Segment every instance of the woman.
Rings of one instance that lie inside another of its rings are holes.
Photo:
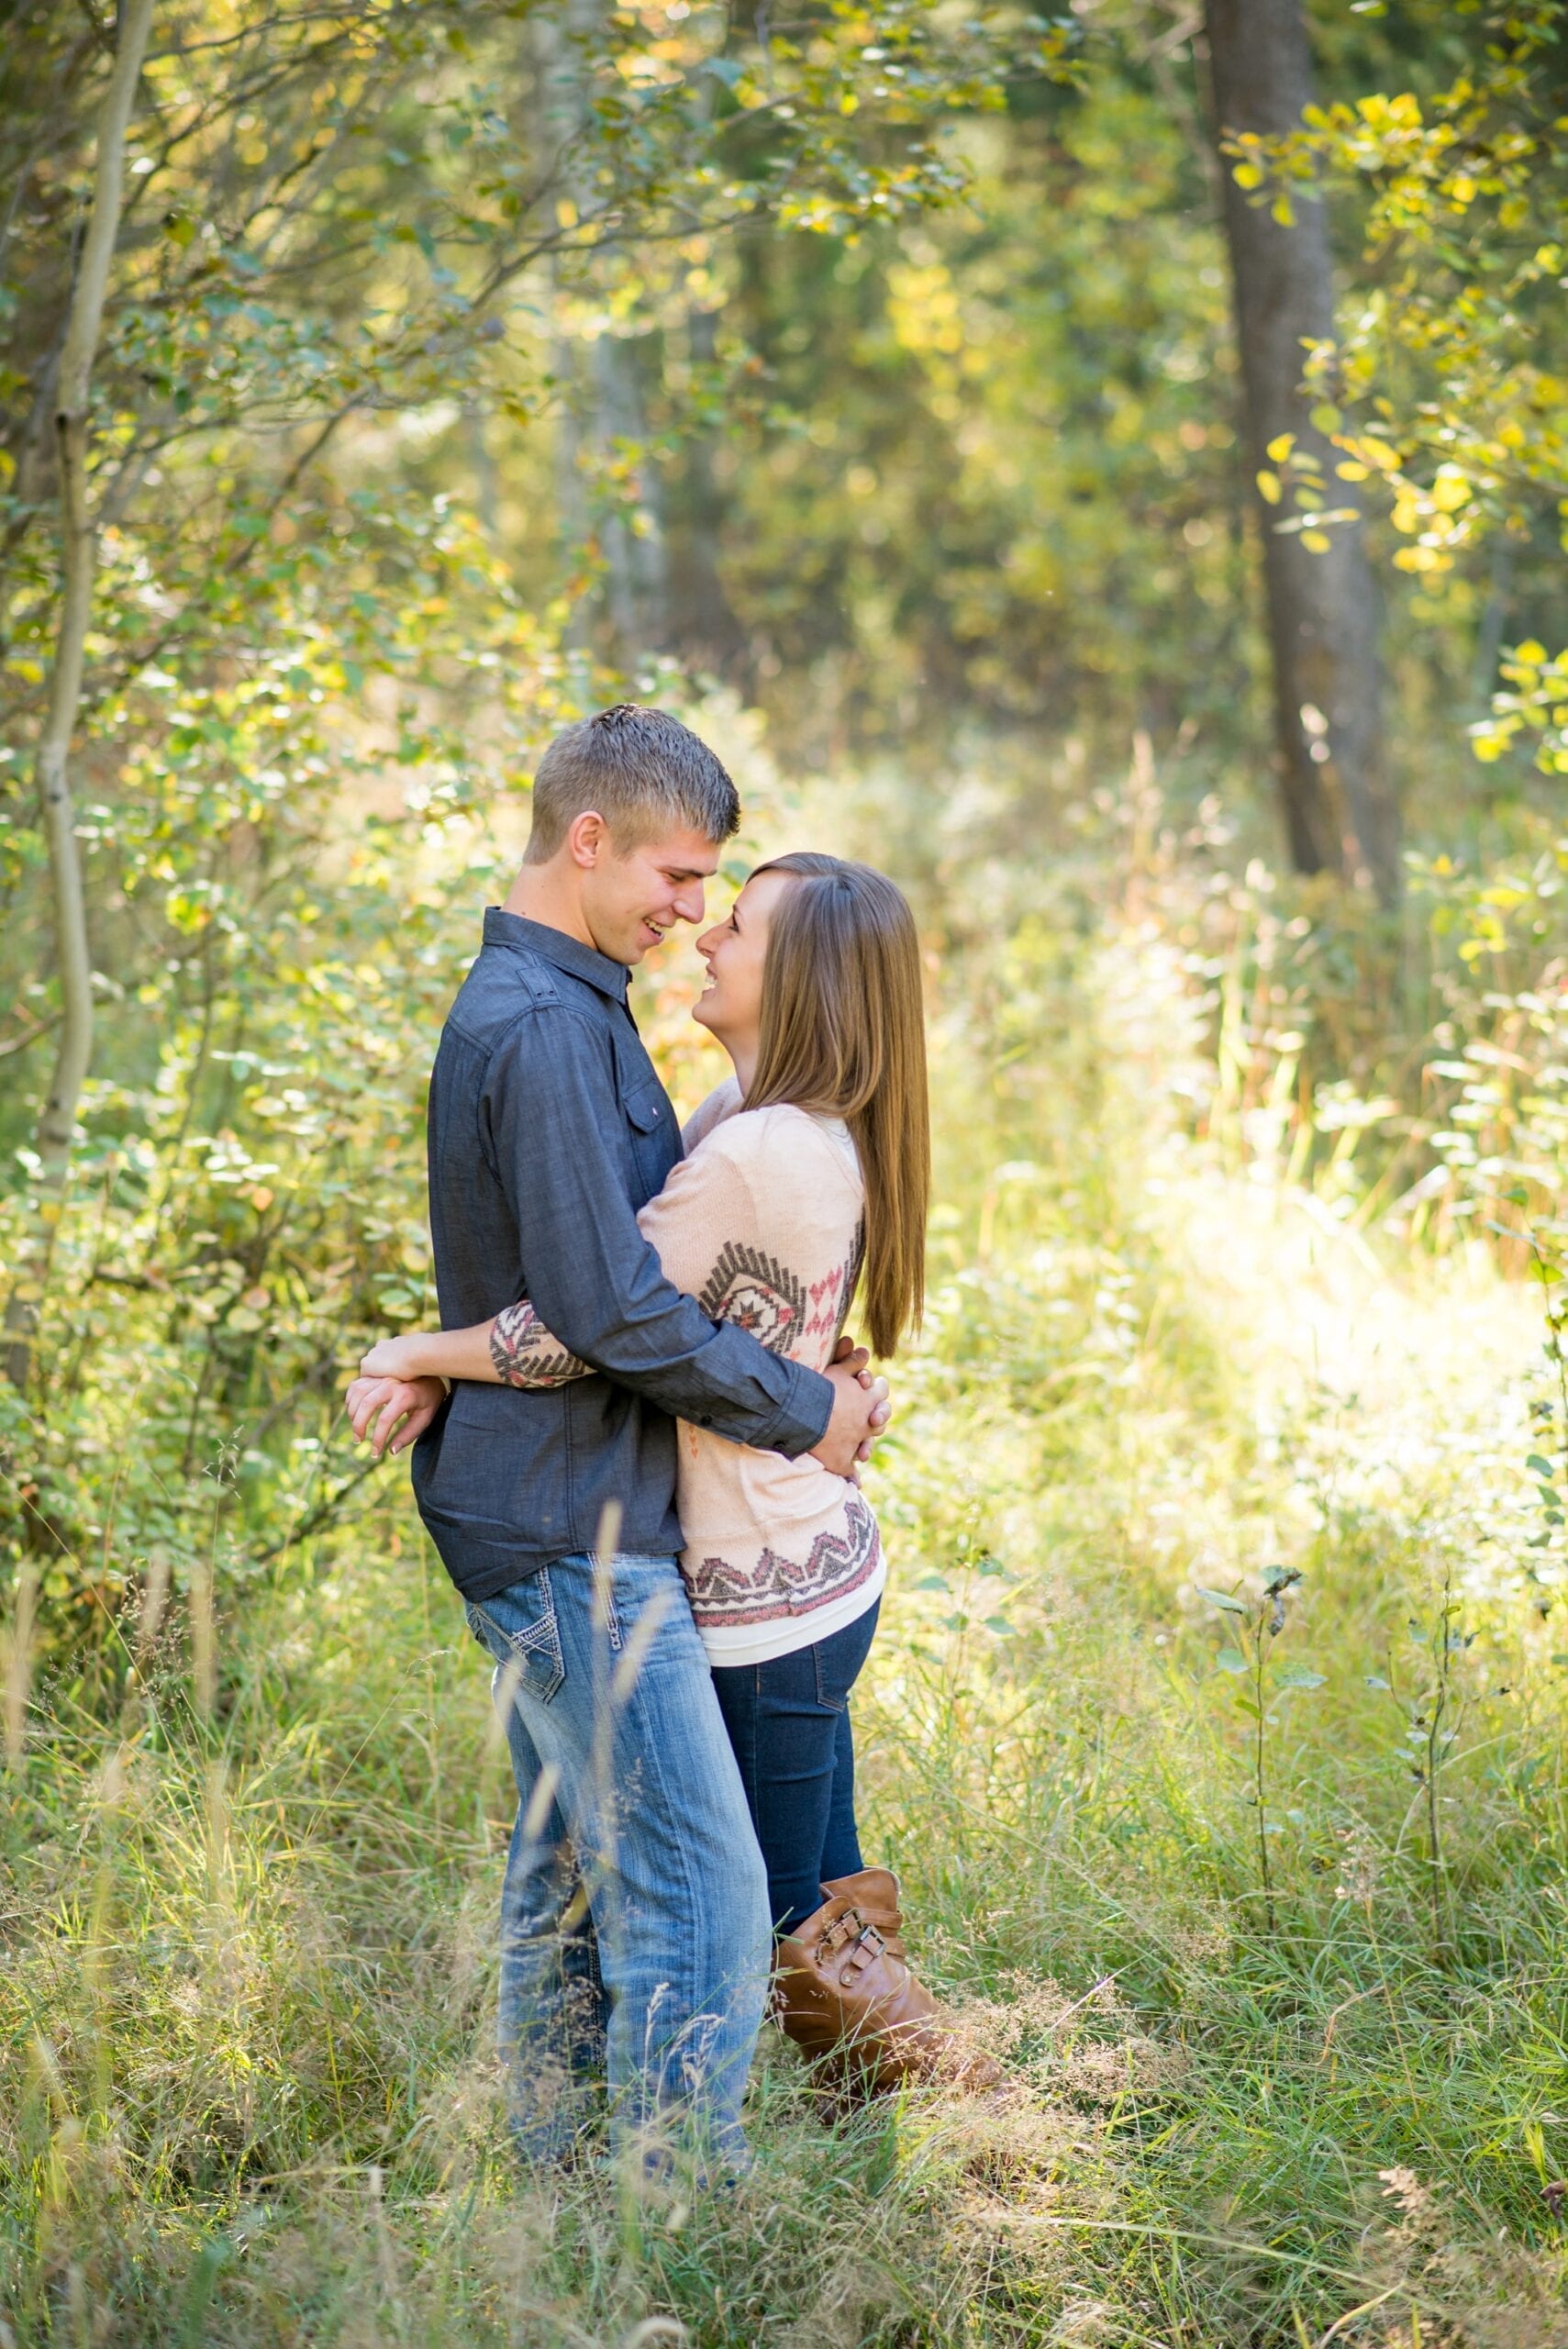
[[[727,1049],[735,1074],[700,1107],[685,1130],[687,1154],[638,1219],[669,1276],[716,1319],[738,1320],[770,1348],[821,1369],[830,1359],[857,1287],[873,1350],[889,1356],[921,1309],[929,1152],[919,959],[913,917],[896,886],[868,866],[802,852],[758,867],[728,918],[697,941],[709,979],[693,1014]],[[855,1823],[850,1693],[872,1643],[886,1571],[875,1519],[862,1492],[807,1455],[789,1462],[682,1421],[678,1432],[682,1568],[766,1864],[778,1945],[777,2005],[783,2025],[836,2084],[879,2087],[932,2070],[978,2085],[995,2067],[958,2061],[942,2016],[903,1963],[895,1878],[864,1865]],[[384,1341],[364,1358],[364,1375],[556,1385],[588,1373],[521,1300],[485,1325]]]

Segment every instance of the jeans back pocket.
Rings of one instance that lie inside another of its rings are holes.
[[[548,1569],[541,1569],[526,1581],[481,1602],[464,1601],[465,1617],[471,1632],[492,1657],[502,1679],[511,1675],[513,1689],[525,1687],[542,1703],[550,1703],[565,1681],[564,1660]]]

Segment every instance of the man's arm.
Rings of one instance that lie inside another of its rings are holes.
[[[528,1013],[496,1048],[485,1083],[490,1140],[497,1173],[517,1216],[529,1297],[539,1318],[576,1356],[665,1409],[753,1448],[795,1455],[819,1448],[858,1407],[869,1424],[870,1401],[849,1373],[824,1375],[769,1353],[743,1330],[714,1323],[666,1277],[628,1201],[616,1137],[622,1119],[607,1040],[573,1011],[552,1005]]]

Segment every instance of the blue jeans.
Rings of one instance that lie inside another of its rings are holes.
[[[531,2159],[560,2158],[606,2091],[611,2122],[621,2135],[679,2123],[716,2160],[736,2165],[747,2159],[739,2112],[766,1995],[770,1956],[766,1879],[736,1764],[674,1557],[619,1556],[598,1576],[592,1558],[574,1554],[465,1609],[470,1628],[493,1658],[519,1800],[503,1887],[499,2039],[517,2143]]]
[[[769,1913],[778,1932],[791,1932],[822,1904],[822,1881],[857,1873],[862,1865],[854,1810],[853,1743],[847,1699],[874,1637],[880,1601],[850,1624],[817,1643],[756,1665],[716,1667],[712,1676],[767,1869]]]

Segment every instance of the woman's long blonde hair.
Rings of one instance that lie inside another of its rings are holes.
[[[908,1325],[919,1323],[924,1296],[925,1229],[929,1197],[930,1151],[920,962],[916,925],[906,900],[891,880],[865,864],[809,852],[780,856],[756,869],[793,878],[773,911],[764,962],[759,1056],[745,1104],[748,1109],[784,1103],[846,1120],[857,1149],[865,1186],[865,1243],[861,1294],[871,1346],[879,1356],[891,1356]]]

